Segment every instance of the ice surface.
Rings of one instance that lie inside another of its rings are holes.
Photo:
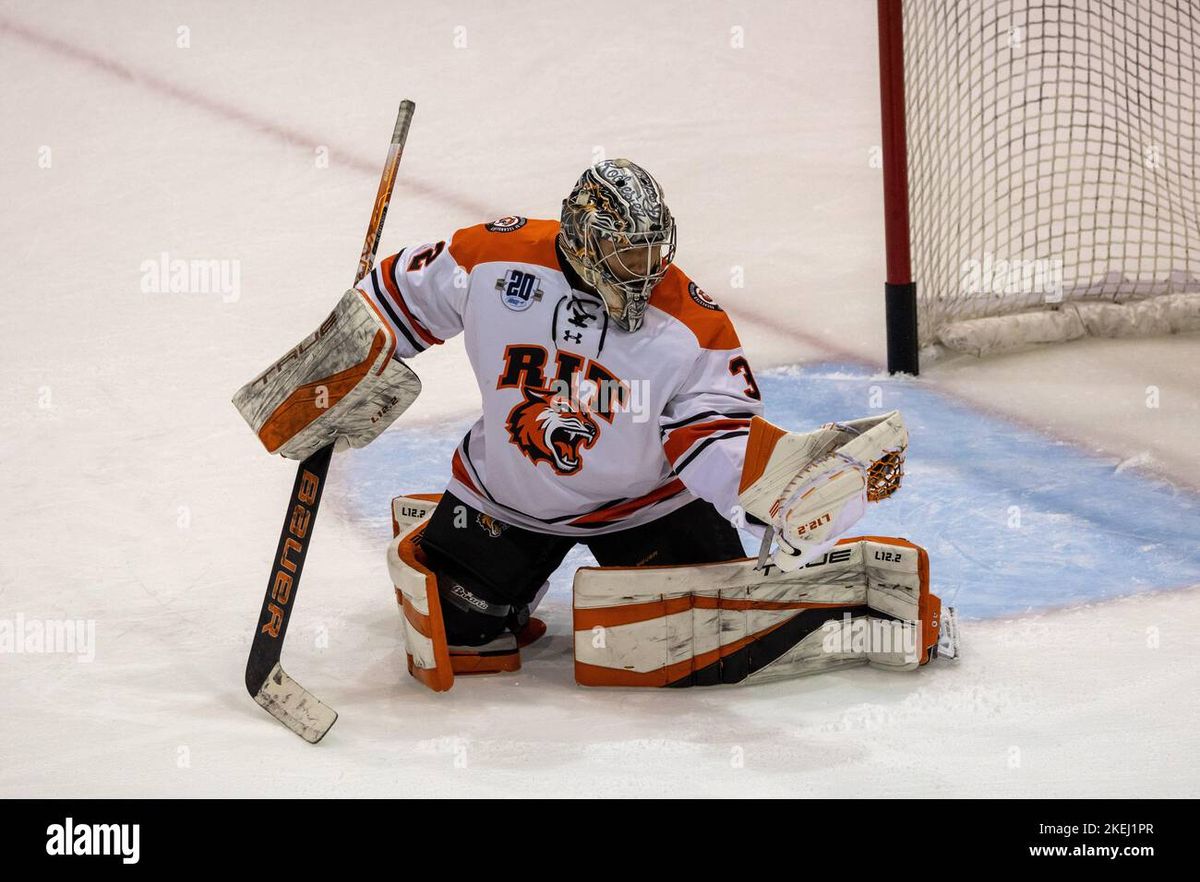
[[[972,516],[984,523],[1039,470],[1072,463],[1102,485],[1106,467],[1127,523],[1134,552],[1076,539],[1070,559],[1020,571],[1010,603],[963,620],[964,660],[904,676],[864,669],[748,689],[596,692],[573,686],[565,581],[545,601],[550,637],[529,650],[520,676],[462,680],[450,694],[430,695],[407,676],[379,541],[387,523],[336,483],[379,454],[371,449],[338,457],[284,654],[287,671],[342,714],[326,741],[313,749],[270,719],[242,689],[242,667],[295,467],[265,456],[228,401],[239,385],[312,329],[351,280],[397,101],[413,97],[417,110],[382,251],[504,213],[553,216],[566,188],[596,155],[630,155],[660,175],[680,224],[680,264],[731,312],[757,370],[797,363],[794,410],[817,422],[870,412],[854,390],[883,363],[882,252],[873,4],[809,3],[607,3],[604,27],[578,27],[590,3],[381,3],[343,8],[319,3],[0,3],[0,169],[4,271],[0,459],[7,481],[0,566],[0,621],[94,623],[94,660],[37,652],[0,654],[0,795],[661,795],[1198,795],[1200,711],[1191,699],[1200,669],[1193,488],[1200,487],[1200,338],[1084,342],[986,360],[951,359],[931,367],[918,386],[961,407],[947,432],[969,424],[1028,442],[986,466],[988,496],[947,499],[938,468],[957,483],[970,477],[978,437],[930,439],[928,461],[914,441],[911,484],[893,502],[971,551]],[[415,361],[427,392],[385,439],[395,453],[394,484],[381,469],[370,491],[377,498],[412,489],[404,438],[469,421],[477,399],[460,343],[453,341]],[[1132,588],[1179,588],[1112,600],[1072,589],[1070,609],[1051,611],[1058,586],[1130,578],[1130,561],[1104,558],[1159,549],[1179,566]],[[147,291],[161,258],[227,261],[230,285],[203,291]],[[1066,494],[1054,500],[1055,516],[1080,517]],[[1002,597],[1000,579],[975,596]]]

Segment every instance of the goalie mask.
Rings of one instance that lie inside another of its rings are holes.
[[[625,331],[635,331],[641,326],[647,302],[654,287],[664,276],[674,257],[676,240],[676,224],[665,202],[662,188],[648,172],[628,159],[603,160],[585,171],[563,203],[559,241],[569,263],[582,280],[602,297],[611,318]]]

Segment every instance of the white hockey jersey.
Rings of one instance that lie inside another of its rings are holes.
[[[557,221],[507,217],[457,231],[450,240],[405,249],[383,260],[360,284],[398,334],[397,356],[409,358],[461,332],[483,400],[483,413],[454,452],[448,491],[497,520],[540,532],[572,536],[604,534],[652,521],[701,496],[736,523],[735,510],[750,418],[762,412],[759,390],[727,313],[673,265],[651,295],[642,328],[629,334],[611,322],[599,296],[581,291],[579,280],[556,252]]]

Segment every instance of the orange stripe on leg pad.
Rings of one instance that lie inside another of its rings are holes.
[[[404,608],[405,615],[417,631],[430,639],[433,645],[435,667],[423,668],[414,665],[411,654],[409,655],[408,666],[410,673],[419,681],[435,692],[447,691],[453,686],[454,673],[446,640],[435,574],[427,568],[424,556],[416,542],[417,538],[423,533],[425,525],[421,524],[398,541],[397,553],[405,565],[424,575],[426,596],[429,612],[427,616],[419,613],[405,599]]]
[[[783,611],[825,608],[841,608],[846,606],[846,602],[832,602],[828,603],[775,601],[723,598],[689,594],[678,597],[608,607],[575,609],[573,626],[576,631],[589,631],[597,627],[614,627],[648,621],[684,612],[692,608],[706,609]]]

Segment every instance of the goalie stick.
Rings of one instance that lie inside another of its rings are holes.
[[[337,713],[302,687],[285,672],[280,662],[283,643],[311,540],[334,446],[327,444],[300,463],[284,520],[265,597],[247,663],[245,681],[247,689],[256,702],[291,730],[310,743],[318,743],[336,721]],[[371,271],[415,106],[411,100],[401,102],[354,281],[355,286]]]

